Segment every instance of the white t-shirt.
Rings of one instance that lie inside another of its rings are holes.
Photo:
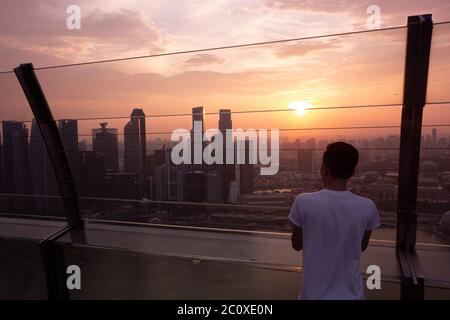
[[[375,205],[371,200],[354,194],[349,191],[336,191],[325,189],[317,192],[300,194],[296,198],[289,214],[290,222],[303,229],[303,266],[302,285],[298,299],[364,299],[363,283],[360,268],[361,245],[365,231],[374,229],[380,226],[379,214]]]

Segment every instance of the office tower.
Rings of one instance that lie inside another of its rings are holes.
[[[241,182],[241,176],[240,171],[241,167],[239,164],[235,164],[234,167],[234,174],[235,178],[234,180],[230,182],[230,187],[228,201],[230,203],[238,203],[240,199],[241,191],[240,192]]]
[[[204,144],[203,140],[204,130],[204,108],[201,106],[192,108],[192,119],[191,142],[191,157],[192,171],[198,171],[196,170],[202,171],[204,170],[203,161],[203,154]],[[197,160],[195,152],[196,149],[201,150],[201,159],[198,158],[200,156],[200,152],[197,153]],[[196,129],[195,126],[195,122],[200,123],[200,127]],[[201,160],[201,164],[196,164],[195,161],[200,162]],[[201,137],[201,140],[195,138],[197,137]]]
[[[99,124],[101,127],[96,129],[92,129],[93,145],[93,151],[95,151],[104,157],[105,165],[105,169],[110,172],[119,172],[119,163],[118,140],[118,130],[111,128],[107,128],[107,124],[108,123],[104,122]]]
[[[154,155],[152,156],[153,160],[153,164],[152,168],[153,178],[154,185],[153,186],[154,194],[153,195],[156,200],[168,200],[168,189],[167,174],[166,151],[164,147],[160,150],[156,150]]]
[[[174,201],[183,201],[183,192],[185,169],[185,165],[175,165],[171,160],[170,153],[171,155],[171,148],[167,148],[165,151],[165,166],[167,170],[167,195],[169,200]]]
[[[147,157],[147,162],[148,174],[149,178],[148,180],[149,194],[149,199],[162,200],[167,199],[167,186],[165,180],[167,177],[163,179],[164,174],[163,173],[167,171],[165,166],[166,160],[166,152],[163,146],[163,149],[157,150],[156,149],[154,153]]]
[[[224,163],[221,167],[223,187],[223,200],[228,201],[230,189],[230,185],[231,181],[233,181],[235,177],[235,173],[234,164],[226,164],[226,154],[227,156],[226,148],[227,142],[228,144],[227,138],[226,131],[232,129],[231,110],[227,109],[221,109],[219,112],[219,130],[223,137],[223,145],[224,143],[223,154]],[[233,140],[228,142],[233,146],[234,146]]]
[[[222,171],[217,170],[207,171],[207,198],[208,202],[216,203],[220,203],[224,202],[223,183]]]
[[[200,171],[194,171],[185,173],[185,179],[184,198],[186,201],[197,202],[203,202],[205,198],[205,176],[204,172]]]
[[[58,195],[58,189],[56,179],[52,165],[40,131],[35,120],[33,120],[31,128],[30,141],[30,155],[31,181],[33,193],[37,195]],[[53,205],[59,201],[52,201],[48,198],[35,197],[37,198],[33,198],[33,209],[40,214],[48,214]]]
[[[28,130],[23,122],[9,121],[3,121],[3,145],[4,159],[5,193],[31,193],[31,186],[29,160],[28,139]]]
[[[146,132],[145,115],[142,109],[133,109],[130,121],[124,126],[124,171],[130,173],[137,173],[139,178],[140,196],[145,198],[145,182],[147,177],[146,172],[146,163],[147,159],[146,152]]]
[[[79,167],[78,130],[78,124],[77,120],[68,119],[59,120],[59,130],[61,137],[66,153],[75,183],[77,183],[79,175]]]
[[[224,138],[224,142],[225,142],[226,132],[227,129],[232,129],[231,110],[229,109],[220,109],[219,112],[219,130],[222,134]]]
[[[434,128],[432,130],[432,147],[435,148],[436,148],[438,144],[437,143],[438,140],[437,135],[437,130],[438,129]]]
[[[242,195],[254,192],[254,164],[250,164],[250,152],[256,148],[251,140],[245,140],[245,164],[238,164],[240,167],[240,194]]]
[[[79,153],[79,159],[78,161],[80,165],[79,182],[80,187],[77,192],[82,196],[97,197],[101,197],[104,195],[103,188],[104,177],[106,172],[105,167],[105,161],[103,156],[94,151],[83,151]]]
[[[192,108],[192,127],[194,127],[194,123],[195,121],[199,121],[202,122],[202,126],[201,130],[203,135],[204,129],[204,110],[203,106],[198,106],[200,107],[196,107]]]
[[[158,166],[155,168],[154,187],[154,194],[155,200],[167,200],[168,198],[167,189],[168,191],[167,184],[167,169],[165,164]]]
[[[2,121],[3,131],[3,146],[4,180],[4,192],[14,194],[32,194],[30,171],[28,136],[28,130],[24,124],[25,123],[14,121]],[[31,211],[32,205],[32,200],[15,197],[10,202],[12,213],[16,210],[19,212],[26,213]]]

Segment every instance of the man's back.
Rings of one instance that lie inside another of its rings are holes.
[[[361,244],[365,232],[380,226],[379,217],[376,207],[372,201],[366,198],[358,196],[348,191],[336,191],[324,189],[318,192],[301,194],[296,198],[288,218],[298,227],[302,228],[303,234],[303,268],[302,285],[300,299],[364,299],[362,280],[360,269]]]

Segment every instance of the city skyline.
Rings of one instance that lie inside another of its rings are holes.
[[[29,299],[59,301],[83,299],[188,299],[169,305],[158,303],[164,314],[180,317],[266,316],[280,315],[279,299],[409,300],[450,299],[450,0],[108,0],[2,0],[0,9],[0,299]]]

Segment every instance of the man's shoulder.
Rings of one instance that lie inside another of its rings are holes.
[[[375,205],[374,201],[369,198],[365,197],[361,195],[350,192],[351,196],[352,194],[353,201],[357,202],[362,205],[372,208],[376,209],[376,205]]]
[[[309,192],[301,193],[296,196],[295,201],[301,201],[311,199],[316,199],[320,197],[321,195],[321,191],[317,191],[315,192]]]

